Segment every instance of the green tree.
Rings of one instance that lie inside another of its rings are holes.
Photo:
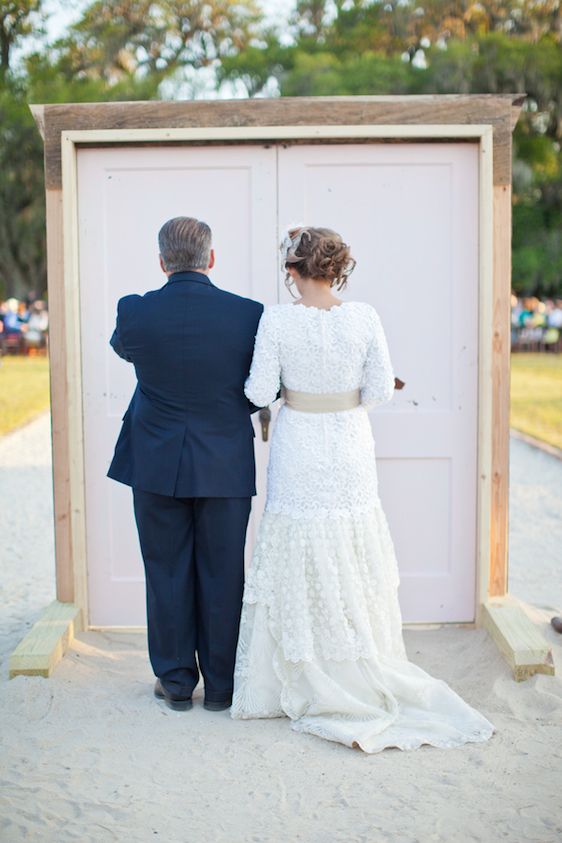
[[[11,80],[0,87],[0,203],[0,296],[23,296],[27,290],[32,289],[42,292],[46,285],[44,200],[42,143],[30,114],[25,95],[25,88]]]
[[[64,38],[21,60],[17,72],[13,66],[14,49],[41,34],[43,15],[41,0],[0,0],[0,203],[0,277],[9,293],[45,285],[44,228],[41,142],[27,108],[27,102],[51,102],[150,99],[159,96],[164,82],[173,89],[186,73],[211,67],[216,73],[218,87],[225,82],[242,83],[251,97],[277,88],[282,95],[465,93],[525,92],[528,97],[514,137],[513,279],[516,290],[562,294],[562,68],[560,0],[425,0],[420,4],[411,0],[296,0],[295,13],[276,27],[264,28],[253,0],[93,0]]]
[[[32,36],[35,43],[42,33],[43,8],[40,0],[9,2],[0,0],[0,172],[0,296],[22,296],[31,289],[41,292],[46,289],[45,221],[42,143],[29,110],[29,102],[75,102],[147,99],[158,97],[161,83],[186,67],[199,68],[213,64],[223,55],[233,55],[248,43],[257,15],[253,0],[163,0],[159,3],[142,0],[96,0],[86,8],[81,18],[62,39],[35,52],[27,52],[14,69],[14,47],[25,46],[25,39]]]
[[[26,90],[23,82],[12,77],[13,50],[42,23],[41,0],[0,0],[0,171],[2,175],[0,179],[0,295],[20,295],[35,285],[42,291],[45,286],[45,252],[42,147],[26,102]]]
[[[31,34],[34,28],[38,26],[42,20],[41,0],[0,0],[0,75],[4,76],[10,71],[13,48],[27,35]]]
[[[103,80],[110,87],[128,78],[151,78],[158,82],[169,76],[182,67],[200,68],[216,62],[222,55],[233,55],[248,44],[259,16],[254,0],[162,0],[158,3],[148,0],[119,0],[113,3],[106,0],[95,0],[85,11],[80,21],[71,28],[67,37],[55,45],[59,56],[59,68],[68,79],[77,76]]]
[[[292,20],[293,43],[281,47],[270,32],[267,41],[240,52],[237,56],[223,58],[220,78],[243,81],[250,95],[258,94],[275,82],[282,95],[301,96],[326,95],[452,93],[527,93],[527,99],[514,136],[513,281],[515,290],[562,295],[562,64],[560,7],[558,0],[528,0],[488,2],[456,2],[452,0],[430,0],[422,5],[398,0],[383,3],[358,0],[335,1],[331,18],[325,7],[314,0],[299,0],[300,19]]]

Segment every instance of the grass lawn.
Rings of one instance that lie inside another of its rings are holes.
[[[24,424],[49,407],[49,370],[47,357],[23,357],[5,356],[0,359],[0,436]]]
[[[562,449],[562,355],[546,353],[523,353],[511,354],[511,426],[520,431]]]

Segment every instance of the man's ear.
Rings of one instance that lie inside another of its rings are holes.
[[[210,249],[210,255],[209,260],[208,269],[212,269],[215,264],[215,254],[214,249]]]
[[[160,266],[162,270],[165,274],[167,274],[167,270],[162,257],[163,256],[159,255],[159,260]]]

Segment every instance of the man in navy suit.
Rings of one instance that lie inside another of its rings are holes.
[[[118,302],[117,321],[111,344],[117,354],[134,365],[138,383],[125,416],[108,476],[132,487],[135,513],[146,576],[149,656],[157,679],[154,693],[176,711],[191,708],[191,696],[202,671],[205,687],[204,707],[211,710],[227,709],[231,704],[234,665],[244,581],[244,546],[252,496],[256,494],[252,413],[254,409],[242,391],[250,367],[256,330],[264,306],[215,287],[206,273],[215,265],[209,226],[193,218],[180,217],[167,221],[159,232],[160,263],[169,280],[161,289],[141,295],[127,295]]]

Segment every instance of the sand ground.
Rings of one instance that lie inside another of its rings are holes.
[[[496,725],[497,731],[489,742],[445,750],[425,746],[413,752],[391,750],[372,756],[291,731],[288,720],[232,721],[227,713],[204,712],[198,690],[193,711],[176,714],[154,700],[144,634],[83,633],[50,680],[25,676],[7,681],[7,655],[53,596],[53,552],[48,420],[44,417],[0,442],[0,517],[2,588],[0,707],[0,839],[3,843],[89,841],[129,843],[164,840],[174,843],[280,843],[288,840],[309,843],[444,843],[469,841],[523,843],[553,843],[562,839],[562,638],[548,625],[553,609],[562,607],[559,469],[523,443],[512,443],[511,538],[511,589],[533,605],[529,612],[553,646],[558,675],[516,683],[485,631],[450,627],[428,630],[404,630],[408,657],[449,684]]]
[[[509,556],[509,591],[523,600],[543,606],[558,607],[562,614],[562,461],[518,439],[511,437],[510,444]]]

